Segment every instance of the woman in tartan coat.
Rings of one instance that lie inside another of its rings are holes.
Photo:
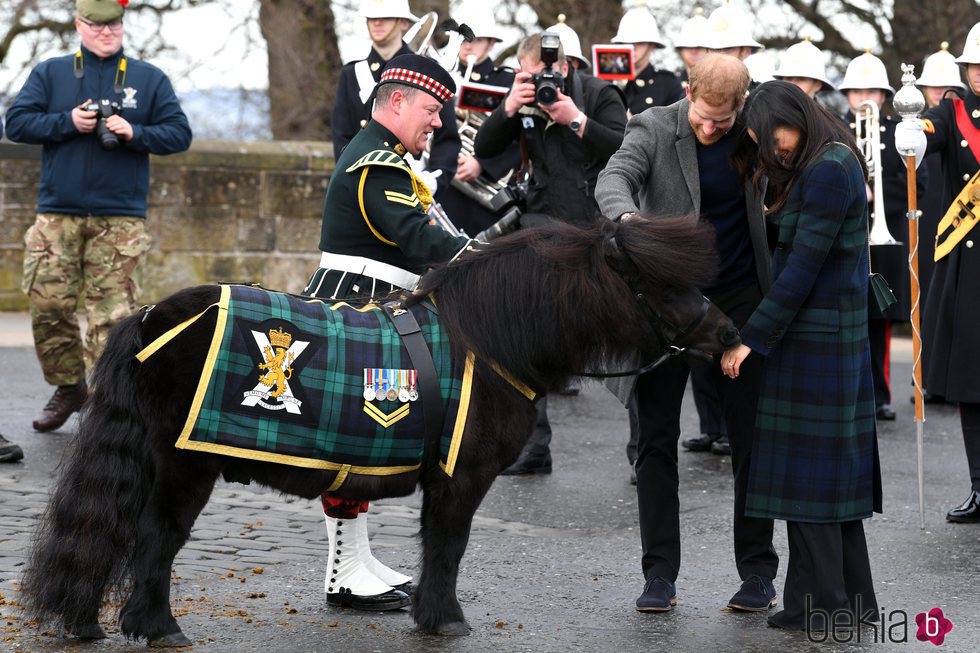
[[[733,156],[743,175],[757,185],[768,177],[768,212],[779,234],[772,260],[773,286],[741,331],[743,344],[722,356],[723,372],[734,379],[744,358],[750,354],[765,356],[746,510],[748,516],[786,520],[790,552],[784,596],[784,610],[768,618],[771,626],[794,629],[825,628],[824,616],[844,608],[857,616],[878,615],[862,521],[881,509],[881,489],[874,415],[875,410],[867,327],[868,231],[867,170],[852,137],[838,120],[789,82],[767,82],[751,93],[741,118],[746,127]]]

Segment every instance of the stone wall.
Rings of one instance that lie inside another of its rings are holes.
[[[141,301],[148,304],[183,287],[219,281],[256,281],[269,288],[299,293],[319,260],[318,247],[323,200],[333,165],[331,145],[318,142],[269,142],[195,141],[188,153],[152,158],[148,227],[155,242],[140,271]],[[3,142],[0,146],[0,310],[22,310],[28,306],[21,289],[24,233],[34,220],[39,180],[40,148]]]

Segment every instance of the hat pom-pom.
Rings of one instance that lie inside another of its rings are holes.
[[[121,6],[125,8],[126,7],[129,5],[129,0],[117,0],[117,1]]]

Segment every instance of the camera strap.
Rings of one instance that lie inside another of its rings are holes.
[[[120,56],[114,78],[114,82],[113,91],[117,96],[122,94],[126,78],[127,64],[127,60],[125,56]],[[73,73],[76,79],[82,80],[84,76],[84,62],[82,50],[78,49],[74,57],[73,64]]]

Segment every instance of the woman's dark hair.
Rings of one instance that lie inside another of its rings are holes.
[[[804,168],[816,159],[827,143],[839,142],[848,146],[861,164],[866,180],[869,174],[863,156],[856,145],[854,136],[839,119],[793,84],[778,80],[764,83],[751,91],[739,118],[742,129],[732,155],[733,163],[744,179],[749,180],[757,190],[761,191],[763,178],[768,178],[767,194],[769,211],[774,212],[783,206],[793,182]],[[789,160],[784,164],[775,154],[774,131],[782,126],[800,131],[800,142]],[[750,128],[759,142],[754,142],[748,134]]]

